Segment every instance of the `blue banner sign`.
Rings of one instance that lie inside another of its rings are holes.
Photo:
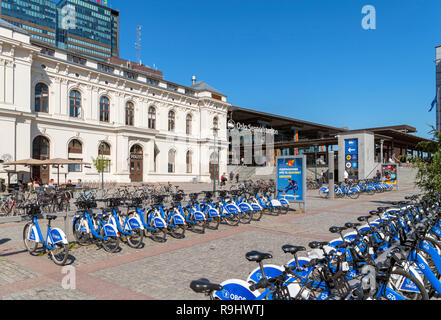
[[[281,190],[278,197],[283,196],[291,201],[298,202],[305,202],[306,182],[306,160],[305,156],[287,156],[285,157],[277,157],[276,163],[277,169],[277,175],[276,179],[277,183],[277,190]]]
[[[346,139],[345,142],[345,171],[346,169],[348,173],[350,177],[351,178],[358,178],[358,165],[359,167],[358,158],[358,139]]]

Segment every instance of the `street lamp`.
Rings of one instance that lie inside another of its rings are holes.
[[[102,181],[101,185],[101,189],[104,190],[104,140],[101,140],[100,142],[99,151],[101,154],[101,173],[101,177]]]
[[[213,185],[213,193],[217,192],[216,191],[216,187],[217,171],[218,159],[219,157],[216,158],[217,153],[216,146],[216,141],[217,133],[220,129],[218,128],[217,124],[216,124],[212,127],[214,139],[213,138],[214,146],[214,158],[216,159],[214,164],[214,168]]]

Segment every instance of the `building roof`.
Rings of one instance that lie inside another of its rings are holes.
[[[239,121],[244,121],[248,122],[251,121],[268,120],[271,127],[275,129],[285,128],[292,127],[297,127],[303,130],[318,130],[327,132],[331,133],[335,133],[348,131],[348,129],[342,128],[338,128],[331,126],[311,122],[278,115],[235,106],[230,106],[229,111],[234,113],[233,119],[237,119]]]
[[[0,19],[0,27],[6,28],[11,30],[15,32],[22,33],[22,34],[29,35],[29,33],[23,29],[16,26],[12,24],[1,18]]]
[[[199,81],[189,86],[191,88],[197,91],[208,91],[219,95],[223,95],[224,96],[222,93],[210,86],[203,81]]]

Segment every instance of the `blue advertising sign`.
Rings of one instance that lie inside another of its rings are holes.
[[[345,162],[346,160],[345,166],[350,178],[358,178],[358,139],[346,139],[345,142]]]
[[[279,192],[279,197],[283,196],[293,202],[305,202],[306,184],[306,158],[303,154],[302,156],[293,156],[277,157],[276,162],[277,170],[276,174],[277,190],[282,190],[282,192]]]

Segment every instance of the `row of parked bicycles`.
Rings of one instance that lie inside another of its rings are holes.
[[[380,207],[366,215],[358,217],[357,222],[348,222],[343,226],[333,226],[328,230],[336,235],[336,239],[328,242],[314,241],[308,244],[309,250],[302,246],[286,244],[280,249],[289,257],[287,263],[282,266],[262,263],[272,258],[272,254],[255,251],[246,253],[245,258],[249,261],[257,263],[258,267],[251,272],[246,280],[231,279],[219,284],[213,283],[206,279],[193,280],[189,286],[194,292],[206,294],[210,299],[219,300],[424,300],[441,297],[441,194],[428,196],[417,195],[406,197],[405,201],[391,203],[391,207]]]
[[[185,194],[178,188],[167,194],[156,194],[130,193],[130,188],[120,188],[118,197],[97,198],[98,192],[92,191],[84,191],[75,199],[76,213],[72,220],[72,230],[76,243],[80,245],[95,244],[108,252],[114,253],[120,250],[121,241],[134,248],[142,248],[146,237],[157,242],[165,242],[169,236],[179,239],[184,238],[187,231],[198,233],[204,233],[206,229],[217,230],[221,222],[233,226],[250,223],[261,219],[263,214],[278,215],[287,213],[290,209],[288,201],[282,195],[278,198],[274,198],[269,187],[254,186],[253,189],[224,190]],[[56,264],[64,265],[68,259],[69,251],[69,244],[63,230],[51,227],[51,222],[56,219],[57,215],[45,215],[49,222],[46,237],[42,234],[38,221],[41,216],[41,204],[33,202],[21,205],[30,219],[23,230],[23,238],[25,246],[30,253],[35,253],[40,245],[49,255]]]
[[[391,191],[393,190],[393,185],[385,183],[371,179],[365,179],[367,180],[351,181],[344,183],[336,183],[334,186],[334,191],[335,197],[340,198],[348,197],[352,199],[357,199],[362,194],[366,194],[371,195],[384,192]],[[319,195],[323,198],[329,198],[329,186],[323,186],[319,188]]]

